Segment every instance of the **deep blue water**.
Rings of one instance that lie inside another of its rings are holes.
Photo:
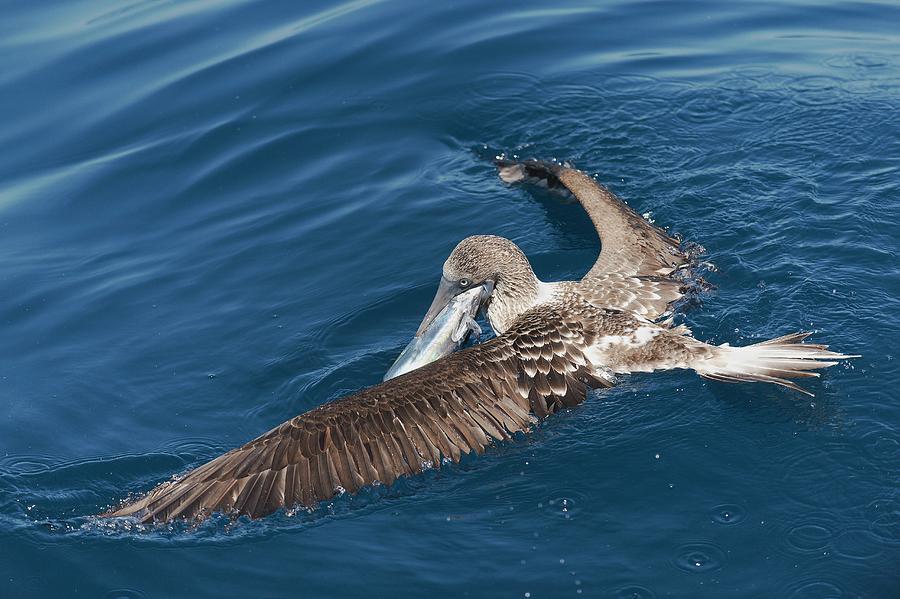
[[[26,1],[0,4],[0,431],[0,595],[7,597],[328,597],[457,596],[482,597],[896,597],[900,586],[900,402],[897,337],[900,333],[900,6],[892,2],[582,2],[546,3]],[[731,386],[708,382],[684,371],[633,377],[540,426],[532,435],[455,466],[305,514],[187,528],[131,530],[94,521],[88,516],[243,442],[298,413],[377,381],[410,337],[430,301],[444,258],[460,239],[475,232],[505,235],[520,244],[545,280],[580,277],[593,261],[598,241],[579,207],[499,182],[488,159],[501,152],[570,161],[593,174],[654,221],[705,247],[715,289],[683,317],[700,339],[743,344],[805,328],[840,351],[864,354],[810,384],[814,399],[763,385]]]

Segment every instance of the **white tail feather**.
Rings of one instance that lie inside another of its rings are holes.
[[[827,350],[826,345],[800,343],[812,333],[805,332],[792,334],[744,347],[731,347],[726,344],[715,347],[712,355],[697,361],[692,366],[701,376],[714,380],[729,382],[740,382],[751,381],[773,383],[813,396],[813,394],[787,379],[811,377],[818,377],[819,373],[810,371],[836,365],[840,360],[859,357],[855,355],[845,355]]]

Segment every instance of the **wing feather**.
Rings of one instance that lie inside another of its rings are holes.
[[[578,318],[546,307],[543,313],[520,319],[505,335],[447,357],[408,374],[316,408],[282,424],[254,440],[199,467],[177,480],[162,484],[148,494],[105,515],[138,517],[142,522],[203,518],[215,512],[229,512],[257,518],[296,504],[312,507],[343,490],[354,492],[377,481],[390,486],[398,477],[420,473],[428,462],[438,466],[443,458],[456,462],[469,452],[481,453],[492,443],[508,439],[517,432],[527,432],[536,420],[586,399],[587,381],[603,383],[584,361],[585,343],[592,338]]]
[[[665,314],[673,303],[684,295],[684,284],[671,276],[676,270],[691,264],[692,257],[681,248],[680,242],[646,220],[608,189],[582,171],[552,162],[529,160],[520,162],[501,160],[497,163],[504,181],[515,183],[522,181],[536,183],[551,189],[565,189],[579,201],[594,225],[601,242],[601,251],[595,263],[581,281],[579,292],[598,306],[633,311],[653,319]]]

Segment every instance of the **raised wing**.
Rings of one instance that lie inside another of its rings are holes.
[[[447,357],[402,376],[319,407],[286,422],[250,442],[195,469],[176,481],[164,483],[142,498],[104,516],[135,516],[143,522],[204,518],[214,512],[244,514],[254,518],[268,515],[281,507],[299,504],[311,507],[342,492],[352,492],[377,481],[388,485],[401,476],[419,473],[426,467],[439,467],[444,459],[455,462],[471,451],[481,453],[491,442],[505,440],[518,431],[527,431],[538,418],[584,401],[589,387],[609,386],[607,380],[595,374],[583,353],[597,337],[575,317],[567,318],[549,306],[522,317],[506,335]]]
[[[682,296],[682,283],[670,277],[678,268],[691,264],[691,257],[681,250],[679,242],[648,222],[606,188],[581,171],[551,162],[528,160],[520,162],[499,160],[500,177],[508,183],[525,182],[535,183],[550,189],[567,190],[578,200],[592,221],[601,240],[601,253],[593,266],[583,278],[581,287],[585,292],[585,296],[603,306],[637,312],[653,319],[668,311],[670,304]]]

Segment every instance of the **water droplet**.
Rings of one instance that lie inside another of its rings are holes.
[[[742,521],[745,517],[745,512],[743,508],[738,505],[732,504],[723,504],[713,507],[710,513],[713,520],[717,523],[727,525],[733,525]]]
[[[694,542],[683,545],[678,549],[678,553],[674,561],[674,565],[681,570],[688,572],[709,572],[717,570],[721,568],[724,562],[725,556],[723,551],[714,544],[706,542]]]
[[[644,587],[636,585],[627,585],[613,590],[612,596],[621,599],[652,599],[656,596],[650,590]]]
[[[579,502],[581,498],[579,495],[578,501],[570,495],[548,500],[544,506],[549,512],[566,519],[573,517],[580,513]]]

